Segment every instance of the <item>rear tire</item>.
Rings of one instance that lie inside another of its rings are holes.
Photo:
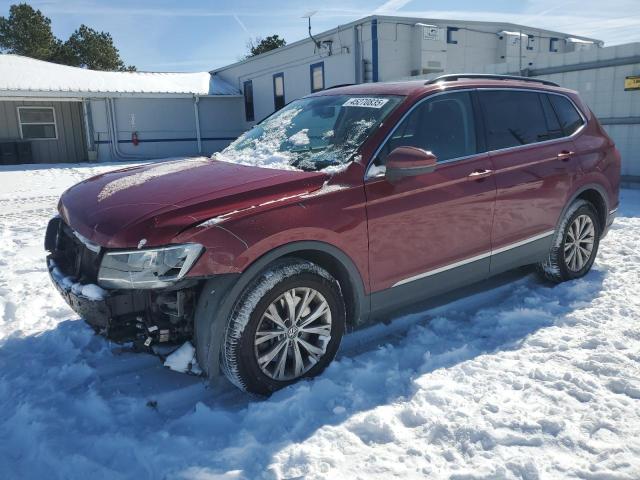
[[[596,211],[590,202],[583,200],[578,200],[571,205],[565,214],[555,234],[552,246],[547,259],[537,265],[538,271],[542,277],[554,283],[558,283],[582,277],[590,270],[597,254],[602,229],[599,223]]]
[[[345,327],[345,306],[339,284],[327,271],[310,262],[296,259],[284,259],[273,264],[262,272],[249,284],[236,303],[227,326],[221,356],[222,369],[228,379],[240,389],[253,393],[266,395],[306,377],[319,375],[333,359],[339,346]]]

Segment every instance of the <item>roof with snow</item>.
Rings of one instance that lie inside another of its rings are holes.
[[[17,55],[0,54],[0,96],[34,95],[75,97],[80,96],[86,97],[111,95],[116,96],[134,95],[139,96],[163,94],[169,94],[177,96],[196,95],[234,96],[240,94],[238,90],[218,77],[212,76],[208,72],[186,73],[124,72],[108,72],[91,70],[52,63]]]

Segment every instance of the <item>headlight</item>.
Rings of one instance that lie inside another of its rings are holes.
[[[195,262],[203,249],[202,245],[196,244],[184,244],[173,246],[138,250],[107,252],[103,257],[98,276],[98,282],[102,287],[111,288],[146,289],[164,287],[172,284],[184,276]]]

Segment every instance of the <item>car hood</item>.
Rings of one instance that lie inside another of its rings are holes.
[[[222,214],[260,204],[279,204],[273,201],[313,191],[321,187],[327,176],[323,173],[268,169],[212,160],[204,157],[143,165],[109,172],[87,179],[64,192],[60,200],[59,211],[64,221],[84,237],[101,246],[115,248],[133,248],[141,245],[154,246],[171,243],[173,237],[187,228]]]

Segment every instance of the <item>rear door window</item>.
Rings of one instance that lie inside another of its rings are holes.
[[[584,122],[581,116],[576,109],[572,102],[565,97],[560,95],[549,95],[549,98],[558,117],[562,128],[566,136],[572,135],[582,126]]]
[[[492,90],[486,91],[478,90],[478,96],[483,110],[488,150],[494,150],[530,144],[542,141],[548,140],[550,134],[541,101],[538,92],[532,92],[501,90]]]
[[[421,103],[400,123],[382,149],[375,162],[378,166],[384,164],[389,153],[396,148],[402,146],[414,146],[433,153],[439,161],[444,161],[467,156],[477,153],[475,124],[471,99],[469,92],[456,92],[436,96]]]

